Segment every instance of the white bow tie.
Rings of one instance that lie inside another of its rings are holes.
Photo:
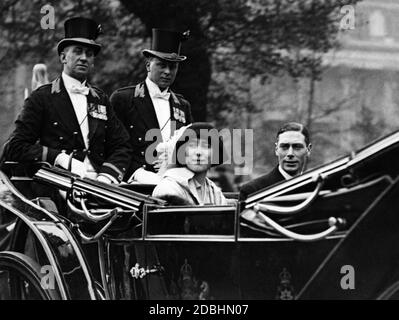
[[[158,92],[153,95],[153,98],[156,98],[163,99],[167,101],[168,101],[170,97],[170,93],[166,91],[162,92]]]
[[[70,89],[70,92],[73,93],[87,95],[89,94],[89,88],[85,86],[80,86],[72,85]]]

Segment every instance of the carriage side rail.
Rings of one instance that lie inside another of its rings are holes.
[[[344,226],[346,222],[344,219],[340,218],[330,217],[328,220],[329,228],[321,232],[314,234],[306,235],[297,233],[290,230],[282,226],[269,217],[264,214],[258,210],[247,209],[240,215],[244,220],[249,221],[253,223],[261,228],[268,226],[282,235],[293,240],[306,242],[307,241],[315,241],[323,239],[331,235]]]
[[[307,208],[316,198],[319,194],[322,187],[323,187],[324,181],[321,175],[318,175],[314,180],[318,183],[314,191],[301,203],[294,206],[286,207],[269,204],[268,205],[267,200],[256,204],[253,208],[257,211],[263,211],[276,214],[284,214],[282,215],[293,214],[299,212]],[[270,202],[273,198],[269,200]]]

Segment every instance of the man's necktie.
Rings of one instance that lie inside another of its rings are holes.
[[[70,89],[70,92],[73,93],[87,95],[89,94],[89,88],[84,86],[78,86],[72,85]]]

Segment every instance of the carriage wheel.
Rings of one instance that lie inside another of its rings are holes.
[[[42,288],[41,283],[42,274],[40,272],[41,269],[38,263],[26,255],[16,252],[4,251],[0,253],[0,299],[19,300],[43,300],[60,299],[56,290],[52,289],[52,290]]]

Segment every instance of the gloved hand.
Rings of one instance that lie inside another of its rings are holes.
[[[161,177],[168,167],[168,166],[172,166],[176,164],[176,159],[173,159],[173,152],[176,144],[179,139],[184,131],[188,127],[185,126],[175,131],[174,135],[170,137],[167,141],[162,142],[157,145],[156,150],[158,155],[158,159],[157,159],[152,163],[154,168]]]
[[[153,172],[142,169],[144,168],[140,168],[135,171],[133,175],[129,178],[128,183],[135,181],[136,182],[147,184],[157,184],[161,181],[161,176]]]
[[[111,179],[106,176],[102,174],[101,174],[97,176],[97,181],[102,182],[107,184],[111,184],[114,182]]]
[[[86,167],[83,162],[80,161],[75,159],[72,159],[71,168],[71,172],[76,174],[83,178],[86,172]],[[60,153],[56,158],[54,164],[54,165],[59,166],[67,170],[68,170],[69,160],[69,155],[65,153]]]
[[[168,164],[168,158],[172,156],[170,155],[169,154],[169,147],[170,147],[167,142],[163,142],[159,144],[158,144],[156,148],[157,153],[158,157],[152,164],[155,170],[159,176],[162,176],[165,171],[166,171]]]

